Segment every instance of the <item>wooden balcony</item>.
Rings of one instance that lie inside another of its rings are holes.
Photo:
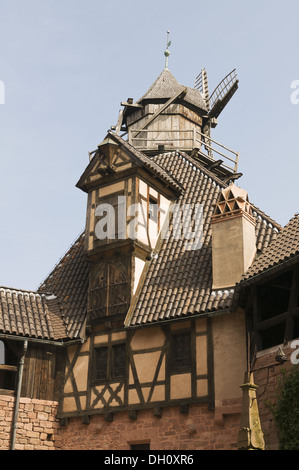
[[[169,130],[155,130],[145,129],[141,130],[135,129],[129,129],[128,136],[128,142],[139,150],[147,154],[155,154],[161,151],[167,151],[180,150],[189,154],[197,155],[207,166],[212,166],[217,163],[224,170],[228,173],[237,173],[239,156],[239,153],[221,144],[210,137],[201,133],[195,126],[193,129]]]

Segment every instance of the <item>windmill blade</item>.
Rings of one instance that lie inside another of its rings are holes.
[[[236,91],[238,87],[238,82],[236,71],[235,69],[231,72],[220,82],[211,95],[209,99],[210,108],[209,114],[209,118],[217,118],[227,104],[230,100]]]
[[[202,95],[208,110],[210,109],[209,93],[208,84],[207,72],[206,72],[205,68],[202,68],[200,73],[196,78],[194,87],[199,90]]]

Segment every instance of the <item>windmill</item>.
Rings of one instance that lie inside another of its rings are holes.
[[[203,68],[200,73],[196,78],[195,83],[195,88],[200,91],[204,99],[208,109],[208,116],[209,120],[215,120],[220,114],[224,108],[230,100],[236,91],[238,87],[238,82],[239,82],[237,78],[236,69],[234,69],[219,83],[210,96],[209,95],[208,84],[207,71]]]
[[[217,126],[217,118],[228,103],[238,88],[238,80],[235,68],[227,75],[221,81],[214,90],[210,96],[209,95],[207,72],[204,67],[196,78],[194,87],[200,91],[202,95],[208,110],[206,123],[203,129],[203,132],[206,137],[206,140],[209,144],[211,135],[211,129]],[[210,155],[211,150],[207,147],[206,148],[206,149]]]

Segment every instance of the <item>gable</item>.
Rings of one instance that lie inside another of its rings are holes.
[[[87,192],[89,188],[101,185],[104,179],[108,176],[112,176],[137,166],[137,163],[121,148],[112,144],[114,146],[108,151],[104,151],[99,147],[95,152],[93,157],[76,186]]]
[[[164,187],[166,191],[176,194],[181,192],[182,188],[178,182],[171,174],[166,171],[156,162],[137,150],[127,142],[112,132],[110,130],[104,140],[93,153],[92,159],[78,182],[76,186],[85,192],[87,192],[91,189],[102,184],[106,179],[118,179],[124,175],[136,172],[137,169],[141,169],[151,176]]]

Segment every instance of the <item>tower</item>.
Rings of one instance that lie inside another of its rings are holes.
[[[90,265],[90,273],[88,303],[88,324],[95,325],[110,322],[116,324],[123,321],[137,287],[143,269],[147,260],[152,256],[171,201],[180,193],[180,185],[158,165],[114,133],[108,132],[107,136],[94,152],[88,165],[76,186],[88,194],[85,239],[85,252]]]
[[[177,150],[190,155],[215,172],[224,182],[236,180],[240,175],[237,171],[238,153],[211,139],[211,128],[216,126],[217,118],[238,87],[238,82],[235,71],[224,78],[209,97],[207,73],[203,68],[193,87],[181,85],[168,68],[169,47],[171,42],[167,41],[165,67],[144,95],[135,102],[131,97],[121,104],[123,109],[120,111],[117,125],[111,128],[103,142],[90,155],[90,161],[76,186],[88,194],[85,240],[85,253],[91,265],[88,307],[88,318],[91,323],[123,319],[131,302],[147,260],[152,256],[170,205],[181,190],[175,179],[167,174],[152,158],[156,154]]]

